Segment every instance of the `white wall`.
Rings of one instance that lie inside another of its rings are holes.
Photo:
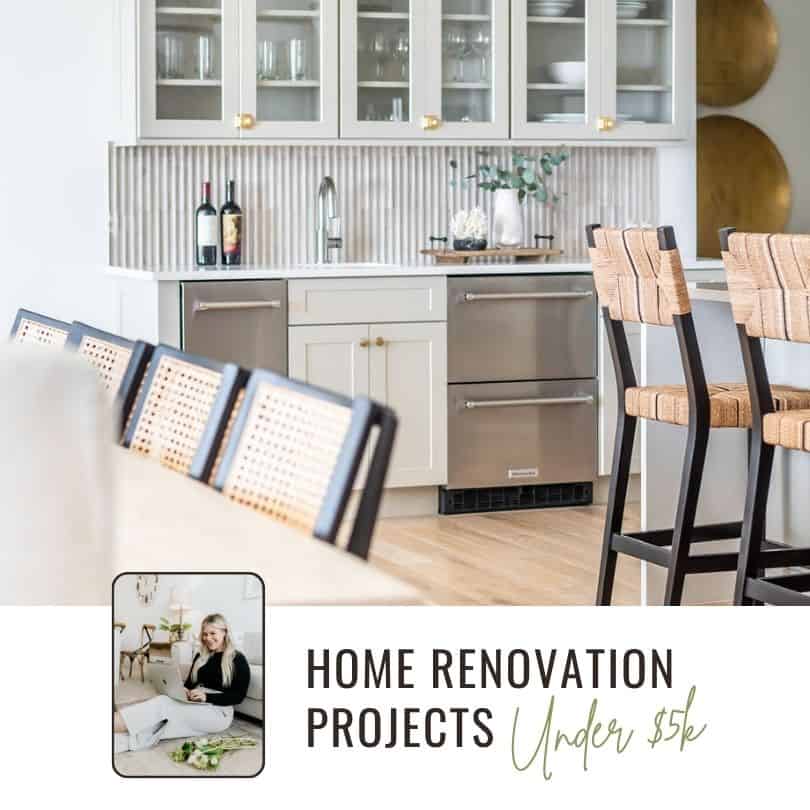
[[[0,27],[0,108],[3,112],[0,130],[0,238],[2,261],[0,293],[0,334],[8,331],[18,306],[36,309],[60,318],[85,320],[102,327],[111,326],[112,287],[99,274],[107,259],[107,155],[105,139],[109,134],[109,119],[112,109],[113,2],[109,0],[38,0],[34,2],[3,3]]]
[[[142,605],[136,593],[136,574],[125,574],[116,581],[114,596],[114,621],[123,622],[127,625],[122,638],[122,649],[134,649],[137,645],[142,624],[154,624],[159,627],[161,617],[169,618],[173,622],[178,621],[177,612],[169,612],[169,601],[172,588],[179,585],[190,592],[192,610],[190,614],[184,614],[184,622],[192,623],[192,632],[198,634],[200,620],[209,613],[220,613],[225,616],[235,637],[239,638],[246,632],[260,632],[262,628],[263,603],[261,598],[245,599],[244,574],[160,574],[158,588],[153,600],[149,605]]]
[[[778,26],[780,39],[780,49],[774,70],[768,82],[752,99],[732,108],[699,107],[699,115],[726,114],[744,119],[762,129],[772,140],[781,153],[787,165],[793,189],[793,212],[787,228],[792,231],[810,232],[810,151],[807,146],[807,134],[810,129],[810,106],[807,102],[810,71],[810,48],[807,43],[810,30],[810,2],[793,0],[769,0],[768,5]]]

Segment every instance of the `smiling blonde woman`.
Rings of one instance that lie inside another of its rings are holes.
[[[123,708],[114,714],[115,747],[116,752],[149,748],[164,739],[190,737],[223,732],[231,725],[235,706],[244,701],[250,681],[250,669],[246,657],[235,648],[227,621],[220,613],[207,615],[202,621],[200,632],[200,651],[195,655],[185,685],[187,703],[162,695]]]

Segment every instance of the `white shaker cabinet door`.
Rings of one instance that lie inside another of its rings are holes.
[[[289,328],[289,377],[351,397],[369,395],[369,350],[366,346],[369,330],[367,325],[331,325],[327,326],[302,326]]]
[[[399,424],[386,487],[412,487],[445,484],[447,476],[447,390],[446,323],[426,323],[392,324],[375,324],[369,327],[369,397],[393,409],[398,416]]]

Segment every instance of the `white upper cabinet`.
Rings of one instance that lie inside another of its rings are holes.
[[[512,0],[512,138],[601,141],[666,140],[686,137],[693,110],[695,1],[687,0]]]
[[[338,134],[338,0],[241,0],[241,113],[245,118],[241,133],[242,138],[335,138]]]
[[[141,0],[139,24],[139,66],[140,86],[139,135],[148,138],[222,138],[235,136],[234,120],[239,110],[240,90],[238,11],[238,0]]]

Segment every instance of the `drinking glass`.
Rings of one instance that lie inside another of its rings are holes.
[[[159,78],[168,79],[183,78],[184,62],[184,42],[177,34],[163,33],[158,36],[158,66]]]
[[[258,43],[257,50],[257,79],[264,81],[270,81],[279,79],[280,53],[280,47],[278,43],[266,40]]]
[[[480,82],[489,82],[488,73],[488,57],[491,39],[488,29],[480,29],[474,36],[470,42],[472,53],[480,59]]]
[[[400,64],[400,72],[402,80],[407,80],[409,73],[409,49],[410,51],[409,35],[407,31],[400,31],[393,44],[393,51],[394,57]]]
[[[385,71],[385,61],[388,55],[388,45],[384,33],[378,32],[374,36],[370,44],[370,52],[376,59],[376,66],[375,73],[377,80],[383,80]]]
[[[213,42],[211,36],[207,34],[200,34],[197,39],[194,57],[195,61],[196,79],[205,80],[213,78],[214,71]]]
[[[307,75],[307,58],[306,41],[301,39],[290,39],[289,44],[290,76],[292,80],[300,81],[306,79]]]
[[[392,100],[392,109],[391,120],[394,122],[399,122],[403,121],[403,110],[404,110],[402,97],[394,97]]]
[[[464,59],[469,53],[469,48],[467,36],[463,31],[458,30],[454,31],[452,30],[447,33],[445,40],[446,51],[456,60],[453,78],[454,82],[464,82]]]

